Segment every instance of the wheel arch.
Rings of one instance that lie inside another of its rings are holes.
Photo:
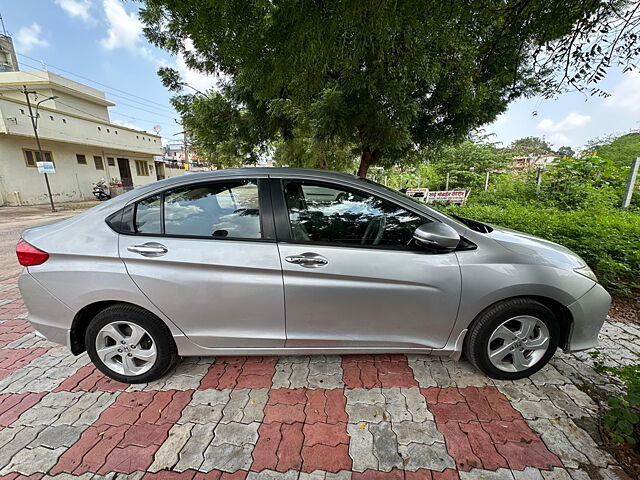
[[[71,351],[74,355],[78,355],[86,351],[85,336],[88,326],[92,319],[100,312],[113,305],[131,305],[141,309],[147,312],[169,328],[167,324],[154,313],[143,307],[130,302],[115,300],[103,300],[89,304],[85,306],[77,312],[73,319],[69,334],[69,346]]]
[[[573,317],[569,309],[561,303],[553,298],[536,295],[516,295],[495,301],[481,310],[472,320],[467,328],[471,327],[483,313],[497,305],[504,302],[515,299],[529,299],[537,301],[551,310],[558,322],[560,329],[559,347],[564,350],[568,347],[568,343],[573,324]],[[467,340],[466,335],[464,344]]]

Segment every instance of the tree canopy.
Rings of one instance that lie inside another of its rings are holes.
[[[636,31],[639,22],[637,2],[621,0],[480,0],[443,2],[434,0],[329,1],[261,0],[242,2],[230,0],[143,0],[142,18],[147,38],[159,47],[184,56],[190,68],[222,77],[224,85],[220,92],[180,95],[175,103],[196,143],[214,154],[222,147],[237,143],[241,160],[251,159],[251,153],[269,141],[289,142],[304,134],[315,144],[343,149],[355,144],[360,154],[359,175],[364,176],[373,163],[398,161],[410,152],[462,139],[469,131],[491,121],[519,96],[560,91],[568,86],[582,89],[603,77],[609,67],[619,61],[631,68],[639,50]],[[164,84],[177,91],[184,85],[173,70],[162,69]]]

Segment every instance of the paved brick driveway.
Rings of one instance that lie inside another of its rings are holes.
[[[296,357],[230,357],[185,359],[170,376],[154,384],[129,386],[106,379],[89,364],[86,354],[79,357],[34,336],[25,319],[25,310],[14,279],[0,282],[0,478],[125,478],[202,480],[207,479],[424,479],[429,480],[478,479],[551,479],[626,478],[613,459],[593,441],[595,405],[575,384],[590,381],[611,389],[610,381],[590,368],[587,355],[557,355],[552,364],[530,379],[514,382],[495,382],[475,372],[467,363],[416,355],[376,355]],[[615,362],[633,361],[640,333],[637,327],[609,322],[602,337],[604,349],[616,349]]]

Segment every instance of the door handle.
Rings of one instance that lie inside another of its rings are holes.
[[[327,259],[320,255],[313,253],[304,253],[300,255],[287,256],[285,259],[287,262],[302,266],[308,268],[315,268],[327,265],[329,263]]]
[[[150,257],[154,257],[161,256],[167,253],[168,249],[163,245],[158,243],[153,242],[149,242],[144,244],[138,245],[128,246],[127,250],[134,253],[137,253],[143,256]]]

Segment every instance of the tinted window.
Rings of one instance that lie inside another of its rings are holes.
[[[414,230],[428,220],[397,205],[369,194],[331,186],[306,182],[286,182],[285,192],[293,239],[297,241],[331,243],[347,245],[374,245],[395,248],[403,248],[411,243]]]
[[[138,203],[136,207],[135,224],[136,232],[150,234],[161,234],[161,195],[156,195]]]
[[[258,190],[257,183],[253,181],[230,182],[192,185],[165,193],[164,217],[166,234],[193,236],[243,238],[252,239],[261,238],[259,211]]]

